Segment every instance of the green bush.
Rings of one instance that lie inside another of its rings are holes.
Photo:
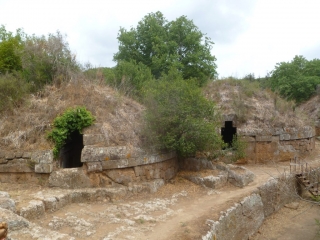
[[[183,157],[193,156],[198,151],[208,151],[212,152],[221,147],[221,137],[217,132],[217,117],[214,108],[213,102],[208,100],[202,95],[201,91],[193,81],[187,81],[180,78],[173,80],[172,76],[180,74],[173,73],[168,75],[163,76],[160,80],[156,80],[150,81],[144,89],[144,101],[147,108],[146,113],[146,131],[147,142],[155,144],[159,149],[168,150],[173,150],[177,152],[178,156]]]
[[[60,150],[62,148],[70,134],[76,131],[82,132],[82,129],[89,126],[93,124],[94,118],[90,112],[83,107],[72,108],[67,110],[61,115],[55,118],[53,123],[53,127],[52,131],[47,134],[48,138],[52,140],[56,144],[53,150],[55,158],[57,158]]]
[[[246,157],[246,153],[245,151],[247,147],[247,142],[241,139],[241,137],[234,135],[232,142],[232,147],[234,151],[234,152],[232,156],[232,161],[234,162],[238,160],[242,159]]]
[[[59,31],[55,34],[50,34],[47,36],[36,37],[38,36],[27,36],[23,44],[24,46],[23,50],[21,53],[22,71],[22,75],[25,80],[33,85],[35,91],[40,90],[44,85],[54,83],[60,84],[60,83],[70,79],[72,74],[78,71],[80,68],[75,58],[75,55],[71,53],[69,46],[63,35]]]
[[[127,95],[132,96],[136,96],[140,97],[140,92],[144,84],[145,83],[153,78],[150,68],[141,63],[137,63],[134,61],[120,61],[114,69],[115,78],[113,78],[115,82],[113,87],[117,88]],[[112,75],[110,71],[106,72],[106,70],[104,73],[106,77],[108,76],[110,77],[106,79],[108,84],[112,83]]]
[[[315,59],[311,61],[306,60],[303,56],[295,56],[291,62],[285,62],[277,63],[276,67],[271,73],[270,85],[272,90],[279,93],[281,97],[285,98],[289,100],[293,100],[298,104],[309,99],[315,92],[317,84],[320,84],[320,59]]]
[[[22,69],[20,52],[23,47],[22,42],[22,41],[24,34],[19,28],[14,36],[12,32],[7,31],[3,25],[1,25],[0,28],[0,74],[4,74],[14,72],[12,71],[17,71]]]

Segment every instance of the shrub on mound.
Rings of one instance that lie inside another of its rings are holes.
[[[48,134],[48,138],[52,140],[55,144],[53,151],[55,157],[57,158],[60,150],[63,146],[68,138],[73,132],[78,131],[81,133],[84,128],[92,125],[95,119],[89,111],[87,111],[85,107],[77,107],[68,109],[61,115],[55,118],[53,124],[54,128]]]

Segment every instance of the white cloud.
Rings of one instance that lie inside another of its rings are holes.
[[[230,0],[200,0],[196,1],[188,0],[164,0],[160,1],[140,0],[111,0],[107,1],[97,0],[86,1],[64,0],[30,0],[26,1],[20,0],[0,0],[0,24],[4,24],[9,31],[14,31],[18,28],[24,28],[26,33],[39,35],[51,33],[57,30],[68,35],[67,39],[72,50],[76,52],[79,59],[83,62],[89,61],[96,66],[113,66],[112,58],[118,47],[117,36],[120,26],[127,28],[134,27],[147,13],[161,11],[168,20],[172,20],[182,15],[186,15],[190,19],[215,42],[212,52],[217,58],[218,71],[221,77],[232,75],[240,77],[248,73],[253,73],[257,76],[264,76],[268,71],[272,70],[277,62],[289,61],[296,55],[305,55],[314,58],[320,55],[320,32],[318,28],[320,21],[320,16],[317,12],[320,8],[320,2],[315,0],[244,0],[240,1]]]

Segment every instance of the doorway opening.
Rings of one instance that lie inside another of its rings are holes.
[[[234,135],[236,135],[236,127],[233,127],[233,122],[231,121],[225,121],[225,127],[222,127],[221,129],[221,133],[223,141],[228,144],[228,147],[232,147],[232,143]]]
[[[66,141],[65,145],[61,148],[60,153],[60,166],[63,168],[73,168],[82,167],[83,163],[81,161],[81,152],[84,146],[83,143],[83,135],[78,131],[73,131],[69,136]]]

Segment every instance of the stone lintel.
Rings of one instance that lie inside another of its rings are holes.
[[[102,162],[112,160],[116,160],[127,159],[136,158],[144,153],[140,148],[122,146],[102,147],[92,146],[86,146],[82,149],[81,160],[83,162],[98,162],[98,161]]]
[[[137,166],[141,165],[154,164],[152,163],[162,162],[173,158],[177,155],[173,152],[170,152],[170,153],[154,155],[128,159],[110,160],[101,162],[103,170],[119,168],[124,168]]]
[[[104,143],[105,142],[105,138],[103,134],[84,134],[83,137],[83,143],[85,146],[89,145],[93,145],[101,143]]]
[[[27,162],[27,160],[23,159],[15,159],[10,161],[6,164],[0,164],[0,172],[11,173],[22,173],[33,172],[33,169],[30,168]]]
[[[42,151],[38,151],[34,152],[31,154],[31,158],[34,162],[39,163],[49,164],[53,163],[53,151],[51,150],[44,150]]]
[[[257,135],[256,137],[256,141],[261,142],[271,142],[272,140],[272,135]]]
[[[87,169],[87,171],[90,172],[101,172],[102,170],[102,163],[100,162],[88,162],[86,163]]]
[[[284,141],[289,140],[291,139],[290,134],[280,134],[280,141],[283,141],[286,140]]]
[[[53,169],[53,164],[39,163],[41,164],[36,164],[35,167],[35,172],[38,173],[51,173]]]

